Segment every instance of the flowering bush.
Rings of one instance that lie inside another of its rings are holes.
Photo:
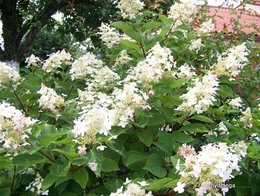
[[[212,32],[214,26],[213,19],[205,20],[192,0],[182,0],[178,3],[174,3],[166,15],[144,9],[144,4],[138,0],[122,0],[117,3],[124,20],[102,25],[97,32],[104,44],[101,48],[92,48],[79,58],[74,58],[65,50],[49,55],[49,58],[43,61],[33,55],[27,59],[27,68],[21,68],[19,72],[5,63],[0,62],[0,110],[0,140],[1,144],[0,173],[0,195],[120,195],[124,196],[167,195],[179,194],[188,195],[236,195],[259,194],[260,145],[259,141],[260,115],[257,91],[257,73],[253,67],[256,51],[252,50],[251,42],[238,39],[234,42],[222,39],[221,34]],[[201,20],[201,26],[197,26],[195,20]],[[251,87],[247,82],[250,77]]]

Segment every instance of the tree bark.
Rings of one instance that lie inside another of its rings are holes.
[[[37,35],[41,30],[47,23],[53,14],[54,14],[60,9],[67,5],[67,1],[64,0],[59,3],[53,1],[45,6],[39,13],[34,15],[32,19],[23,24],[21,15],[18,11],[17,6],[19,0],[3,0],[0,5],[2,24],[3,22],[3,32],[4,46],[4,50],[0,49],[0,61],[12,61],[20,63],[24,56],[24,55],[28,50],[36,38]]]

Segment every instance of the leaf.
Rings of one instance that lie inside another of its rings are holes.
[[[60,177],[62,176],[66,176],[69,170],[70,166],[70,162],[68,161],[64,162],[66,163],[59,164],[55,163],[51,165],[50,170],[50,174],[54,176]]]
[[[73,174],[74,176],[75,181],[80,185],[82,189],[86,189],[85,188],[88,182],[89,178],[89,176],[87,170],[85,168],[81,168]]]
[[[159,131],[161,132],[158,133],[158,137],[159,137],[157,142],[154,142],[155,145],[161,150],[165,153],[169,155],[173,154],[172,153],[173,147],[172,142],[173,144],[172,136],[168,133]]]
[[[172,80],[174,81],[170,84],[170,88],[174,88],[172,89],[180,87],[183,85],[184,85],[187,80],[188,79],[178,79],[176,80]]]
[[[120,29],[127,35],[133,39],[138,42],[142,42],[142,38],[140,34],[133,29],[133,27],[128,24],[124,22],[113,22],[111,25],[119,29]]]
[[[167,171],[163,166],[162,168],[164,161],[160,155],[155,153],[154,154],[150,155],[148,159],[144,168],[146,170],[150,172],[154,175],[160,178],[165,177],[167,173]]]
[[[148,30],[151,30],[157,28],[161,26],[161,23],[153,20],[150,21],[145,23],[144,24],[141,29],[142,32],[144,32]]]
[[[23,166],[29,166],[39,163],[44,163],[46,159],[41,156],[34,154],[33,155],[27,154],[20,154],[16,156],[13,159],[13,164]]]
[[[148,125],[160,125],[165,123],[164,115],[160,113],[153,113],[151,118],[148,118],[147,126]]]
[[[119,170],[119,168],[117,162],[116,162],[113,160],[108,158],[104,158],[106,159],[103,159],[102,164],[102,169],[100,169],[104,172],[110,172]]]
[[[0,157],[0,168],[8,168],[12,167],[12,161],[8,159],[10,158],[6,157]]]
[[[134,150],[127,152],[125,156],[124,158],[123,156],[123,163],[128,167],[131,169],[135,170],[142,169],[140,168],[144,167],[145,163],[146,163],[147,157],[143,152],[135,151],[137,150]]]
[[[48,133],[44,135],[39,138],[39,140],[44,147],[48,147],[49,144],[56,141],[57,139],[63,136],[63,133]]]
[[[4,188],[0,188],[0,195],[3,196],[10,196],[11,191],[12,190],[8,187]]]
[[[227,85],[220,85],[219,89],[219,93],[223,94],[229,97],[233,97],[233,89],[231,88]]]
[[[198,123],[191,123],[186,125],[185,125],[179,129],[181,130],[179,131],[189,131],[193,132],[204,133],[208,132],[208,131],[207,127],[202,124]]]
[[[48,174],[44,179],[41,185],[42,185],[42,189],[45,191],[46,190],[54,184],[54,183],[57,179],[57,177],[50,174]]]
[[[138,135],[139,140],[147,146],[149,147],[153,142],[153,133],[151,131],[147,130],[145,131],[139,132]]]
[[[122,40],[119,42],[123,45],[133,49],[139,52],[140,50],[140,46],[139,45],[128,40]]]
[[[182,132],[174,132],[173,135],[173,140],[174,140],[180,143],[189,143],[195,140],[189,135]]]
[[[164,179],[155,180],[154,182],[150,183],[149,184],[146,188],[148,190],[154,191],[158,191],[162,189],[164,185],[172,181],[172,179],[170,178],[162,178]]]
[[[195,115],[197,116],[193,116],[190,118],[189,119],[197,120],[203,122],[210,123],[214,123],[214,121],[209,118],[205,116],[199,115]]]

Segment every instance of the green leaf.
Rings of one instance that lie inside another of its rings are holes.
[[[144,24],[141,29],[142,32],[144,32],[148,30],[151,30],[157,28],[161,26],[161,23],[153,20],[150,21],[145,23]]]
[[[128,40],[122,40],[119,42],[123,45],[133,49],[139,52],[140,50],[140,46],[139,45]]]
[[[220,85],[219,89],[219,93],[225,95],[229,97],[233,97],[233,89],[226,85]]]
[[[178,88],[185,84],[185,81],[186,83],[187,79],[178,79],[176,80],[172,80],[174,81],[170,84],[170,88],[174,88],[172,89],[177,88]]]
[[[44,135],[39,138],[39,140],[44,147],[48,147],[49,144],[56,141],[57,139],[63,136],[63,133],[48,133]]]
[[[173,140],[174,140],[180,143],[189,143],[195,140],[190,136],[191,135],[186,134],[183,132],[175,132],[171,135],[173,135]]]
[[[111,25],[119,29],[120,29],[127,35],[133,39],[138,42],[142,42],[142,38],[140,34],[133,29],[133,27],[128,24],[124,22],[113,22]]]
[[[103,158],[102,165],[102,171],[105,172],[110,172],[119,170],[119,168],[117,162],[111,159],[107,158],[105,158],[104,160]]]
[[[190,118],[189,119],[197,120],[203,122],[210,123],[214,123],[214,121],[209,118],[205,116],[199,115],[195,115],[197,116],[193,116]]]
[[[159,132],[158,133],[158,137],[159,137],[157,142],[154,142],[155,145],[161,150],[165,153],[169,155],[173,154],[172,153],[173,147],[172,143],[173,144],[172,136],[168,133],[161,131]]]
[[[149,147],[153,142],[153,133],[151,131],[147,130],[145,131],[139,132],[138,135],[139,140],[147,146]]]
[[[0,168],[8,168],[12,167],[12,161],[8,159],[10,158],[6,157],[0,157]]]
[[[69,170],[70,166],[70,162],[68,161],[65,162],[60,164],[55,163],[51,165],[50,170],[50,174],[54,176],[60,177],[62,176],[66,176]]]
[[[148,125],[161,125],[165,123],[164,115],[160,113],[153,113],[151,118],[148,118],[147,126]]]
[[[79,170],[74,173],[74,178],[77,183],[83,188],[81,189],[85,189],[86,185],[87,185],[89,178],[87,170],[84,168],[80,168]]]
[[[207,127],[202,124],[198,123],[191,123],[186,125],[185,125],[179,129],[181,130],[179,131],[188,131],[195,132],[204,133],[208,132],[208,131]]]
[[[13,164],[23,166],[29,166],[39,163],[44,163],[46,159],[41,156],[34,154],[33,155],[27,154],[20,154],[16,156],[13,159]]]
[[[164,185],[172,181],[172,179],[170,178],[164,178],[162,179],[156,180],[150,183],[149,184],[146,188],[148,190],[154,191],[158,191],[162,189]]]
[[[44,191],[48,189],[48,188],[52,186],[57,179],[57,177],[50,174],[48,174],[44,179],[42,183],[42,188]]]
[[[139,151],[132,150],[132,151],[127,152],[125,156],[124,158],[123,156],[123,163],[129,168],[135,170],[142,169],[140,168],[144,167],[145,163],[146,163],[147,157],[143,152],[139,152]]]
[[[3,196],[10,196],[11,191],[12,190],[8,187],[4,188],[0,188],[0,195]]]
[[[160,155],[155,153],[151,155],[150,155],[148,159],[144,168],[146,170],[150,172],[154,175],[160,178],[165,177],[167,173],[167,171],[163,166],[164,161]]]

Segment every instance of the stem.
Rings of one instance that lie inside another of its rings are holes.
[[[146,55],[143,44],[140,42],[139,44],[140,46],[144,57],[146,57]]]
[[[13,92],[21,107],[24,113],[26,113],[26,111],[24,106],[17,93],[16,92],[16,91],[12,84],[11,83],[11,87]]]
[[[13,173],[13,177],[11,187],[11,194],[13,191],[14,186],[16,175],[16,166],[14,166]]]
[[[41,155],[45,157],[53,163],[56,163],[56,160],[54,158],[50,157],[42,151],[40,151],[42,150],[38,151]]]

